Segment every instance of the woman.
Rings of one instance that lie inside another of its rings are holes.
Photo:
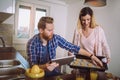
[[[73,41],[74,44],[80,46],[89,52],[92,53],[97,56],[104,56],[105,58],[103,61],[103,62],[108,63],[110,62],[110,50],[108,45],[106,39],[103,29],[98,25],[97,25],[95,21],[93,12],[91,8],[89,7],[84,7],[80,12],[78,21],[78,25],[75,31]]]

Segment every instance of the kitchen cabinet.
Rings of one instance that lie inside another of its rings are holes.
[[[0,23],[4,22],[4,21],[14,14],[15,10],[15,0],[0,0]]]
[[[12,16],[12,13],[10,13],[0,12],[0,23],[2,23],[3,22],[11,16]]]
[[[15,11],[15,0],[0,0],[0,12],[10,13],[14,13]]]

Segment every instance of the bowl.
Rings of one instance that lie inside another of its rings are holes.
[[[34,78],[40,78],[44,77],[45,73],[43,69],[41,69],[39,73],[32,73],[30,72],[30,68],[26,70],[25,74],[27,77]]]

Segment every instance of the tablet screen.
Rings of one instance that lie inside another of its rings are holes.
[[[55,58],[57,59],[52,59],[51,62],[55,62],[60,64],[59,65],[71,64],[69,63],[72,62],[74,60],[74,56],[65,56],[67,57]]]

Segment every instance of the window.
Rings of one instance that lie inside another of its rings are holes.
[[[19,8],[18,23],[17,32],[17,38],[29,38],[29,28],[30,20],[29,22],[30,18],[30,15],[31,7],[22,5],[20,5]]]
[[[16,8],[15,21],[15,30],[14,43],[25,43],[29,38],[38,33],[37,25],[39,20],[42,16],[47,16],[49,11],[49,8],[45,6],[41,6],[37,4],[33,4],[29,3],[21,2],[18,1],[16,4]]]
[[[41,17],[46,15],[46,10],[44,9],[36,8],[36,12],[35,16],[36,14],[35,19],[35,23],[34,34],[37,34],[38,32],[37,26],[38,22]]]

